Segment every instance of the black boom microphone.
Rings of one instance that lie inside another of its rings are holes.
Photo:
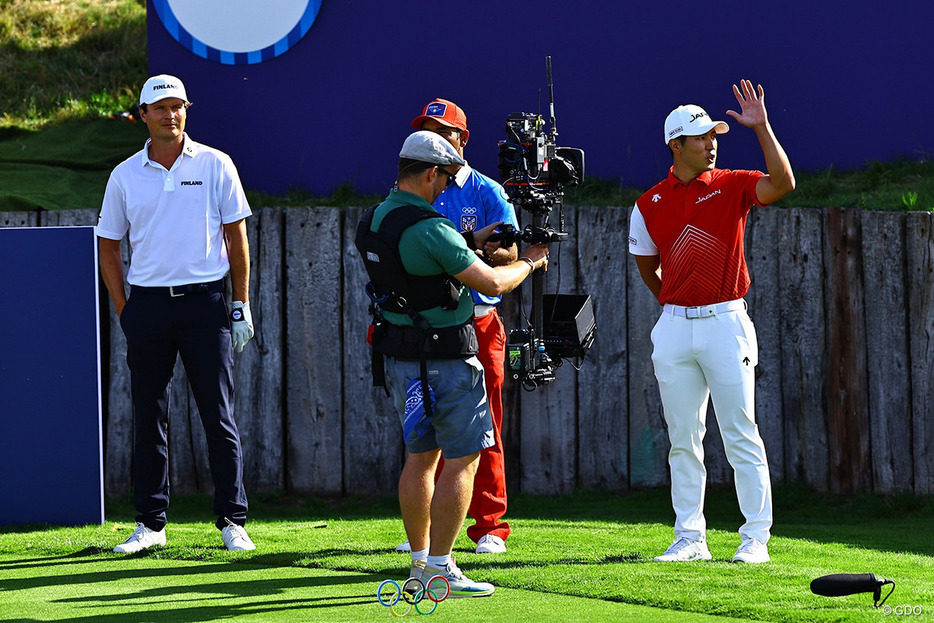
[[[843,596],[861,593],[873,593],[876,608],[882,605],[880,601],[882,585],[892,585],[892,589],[886,596],[886,600],[894,589],[894,581],[878,577],[871,573],[864,574],[833,574],[820,577],[813,580],[809,586],[813,594],[830,597]]]

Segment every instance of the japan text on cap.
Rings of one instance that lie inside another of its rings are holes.
[[[469,132],[467,129],[467,121],[465,111],[449,100],[437,98],[425,106],[421,115],[417,117],[412,121],[411,126],[416,129],[420,129],[423,123],[428,119],[433,119],[441,124],[461,130],[464,140],[469,139]]]
[[[411,134],[405,141],[398,157],[439,165],[465,165],[466,163],[458,154],[450,143],[439,135],[430,131],[418,131]]]
[[[708,114],[701,107],[691,104],[680,106],[671,112],[665,120],[665,143],[680,136],[697,136],[704,135],[712,129],[717,128],[717,134],[723,134],[729,132],[729,127],[725,122],[711,120]]]
[[[165,74],[161,74],[149,78],[144,84],[141,90],[139,103],[148,105],[167,98],[178,98],[187,103],[188,100],[185,88],[181,80],[176,77]]]

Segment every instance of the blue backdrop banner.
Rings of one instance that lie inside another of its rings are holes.
[[[188,128],[192,137],[230,153],[246,187],[276,194],[299,188],[325,195],[346,182],[364,191],[387,192],[395,178],[397,154],[414,118],[435,98],[451,99],[466,111],[470,136],[464,155],[473,167],[497,180],[497,141],[505,139],[505,118],[514,111],[549,114],[544,59],[552,56],[559,145],[585,149],[588,175],[643,189],[666,177],[672,159],[662,138],[665,116],[680,104],[694,103],[732,128],[719,142],[718,167],[762,170],[765,165],[756,135],[726,116],[727,109],[739,109],[731,87],[743,78],[764,86],[770,122],[796,170],[851,169],[878,160],[930,158],[934,148],[934,124],[925,122],[927,105],[934,100],[934,81],[926,78],[934,51],[934,3],[906,2],[885,4],[800,0],[772,3],[617,2],[544,0],[532,3],[477,0],[469,3],[324,1],[318,8],[313,25],[292,45],[291,38],[302,0],[269,3],[242,0],[150,0],[148,37],[150,74],[167,73],[181,77],[195,106],[189,111]],[[283,5],[274,27],[246,32],[226,25],[241,4],[264,8]],[[164,18],[166,6],[190,12],[175,25]],[[288,35],[288,51],[275,45]],[[203,25],[214,24],[222,37]]]

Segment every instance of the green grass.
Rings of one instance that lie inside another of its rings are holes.
[[[113,112],[127,110],[133,103],[148,70],[145,0],[0,0],[0,127],[40,128],[66,120],[105,117]]]
[[[489,598],[443,602],[434,616],[440,621],[464,617],[485,621],[660,621],[751,620],[795,622],[867,621],[880,616],[868,594],[828,599],[810,594],[810,580],[829,573],[873,573],[897,581],[895,593],[886,604],[934,609],[934,541],[930,529],[934,515],[934,500],[906,497],[890,498],[821,496],[799,488],[779,488],[776,492],[776,525],[770,546],[773,562],[753,567],[728,563],[739,541],[735,531],[741,521],[731,489],[713,490],[708,497],[709,545],[715,560],[701,563],[661,564],[650,561],[671,542],[671,515],[668,491],[646,491],[627,496],[593,493],[544,498],[519,495],[511,499],[509,552],[500,556],[474,555],[471,542],[462,535],[455,546],[455,557],[472,578],[496,584],[498,593]],[[256,552],[226,553],[208,514],[211,502],[203,496],[176,496],[171,511],[167,546],[125,558],[109,552],[133,530],[132,511],[126,503],[109,503],[106,525],[71,528],[23,527],[0,529],[0,620],[193,621],[222,619],[247,620],[368,621],[393,617],[374,601],[376,588],[383,578],[404,578],[410,559],[392,550],[404,537],[394,498],[333,501],[281,495],[253,496],[249,532],[258,545]]]

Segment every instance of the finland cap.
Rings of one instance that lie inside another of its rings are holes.
[[[729,127],[725,122],[711,120],[708,114],[701,107],[691,104],[680,106],[672,111],[665,120],[665,145],[672,139],[682,136],[702,136],[716,127],[718,134],[724,134],[729,131]]]
[[[466,163],[458,154],[450,143],[439,135],[430,131],[417,131],[408,136],[404,143],[398,157],[439,165],[465,165]]]
[[[463,138],[467,140],[469,136],[469,132],[467,128],[467,120],[465,112],[461,108],[451,101],[439,98],[437,98],[426,105],[421,115],[417,117],[411,122],[411,126],[415,129],[420,129],[423,123],[428,119],[433,119],[443,125],[461,130]]]
[[[181,80],[176,77],[165,74],[161,74],[149,78],[144,84],[141,90],[139,103],[148,105],[167,98],[178,98],[187,103],[188,100],[185,88]]]

